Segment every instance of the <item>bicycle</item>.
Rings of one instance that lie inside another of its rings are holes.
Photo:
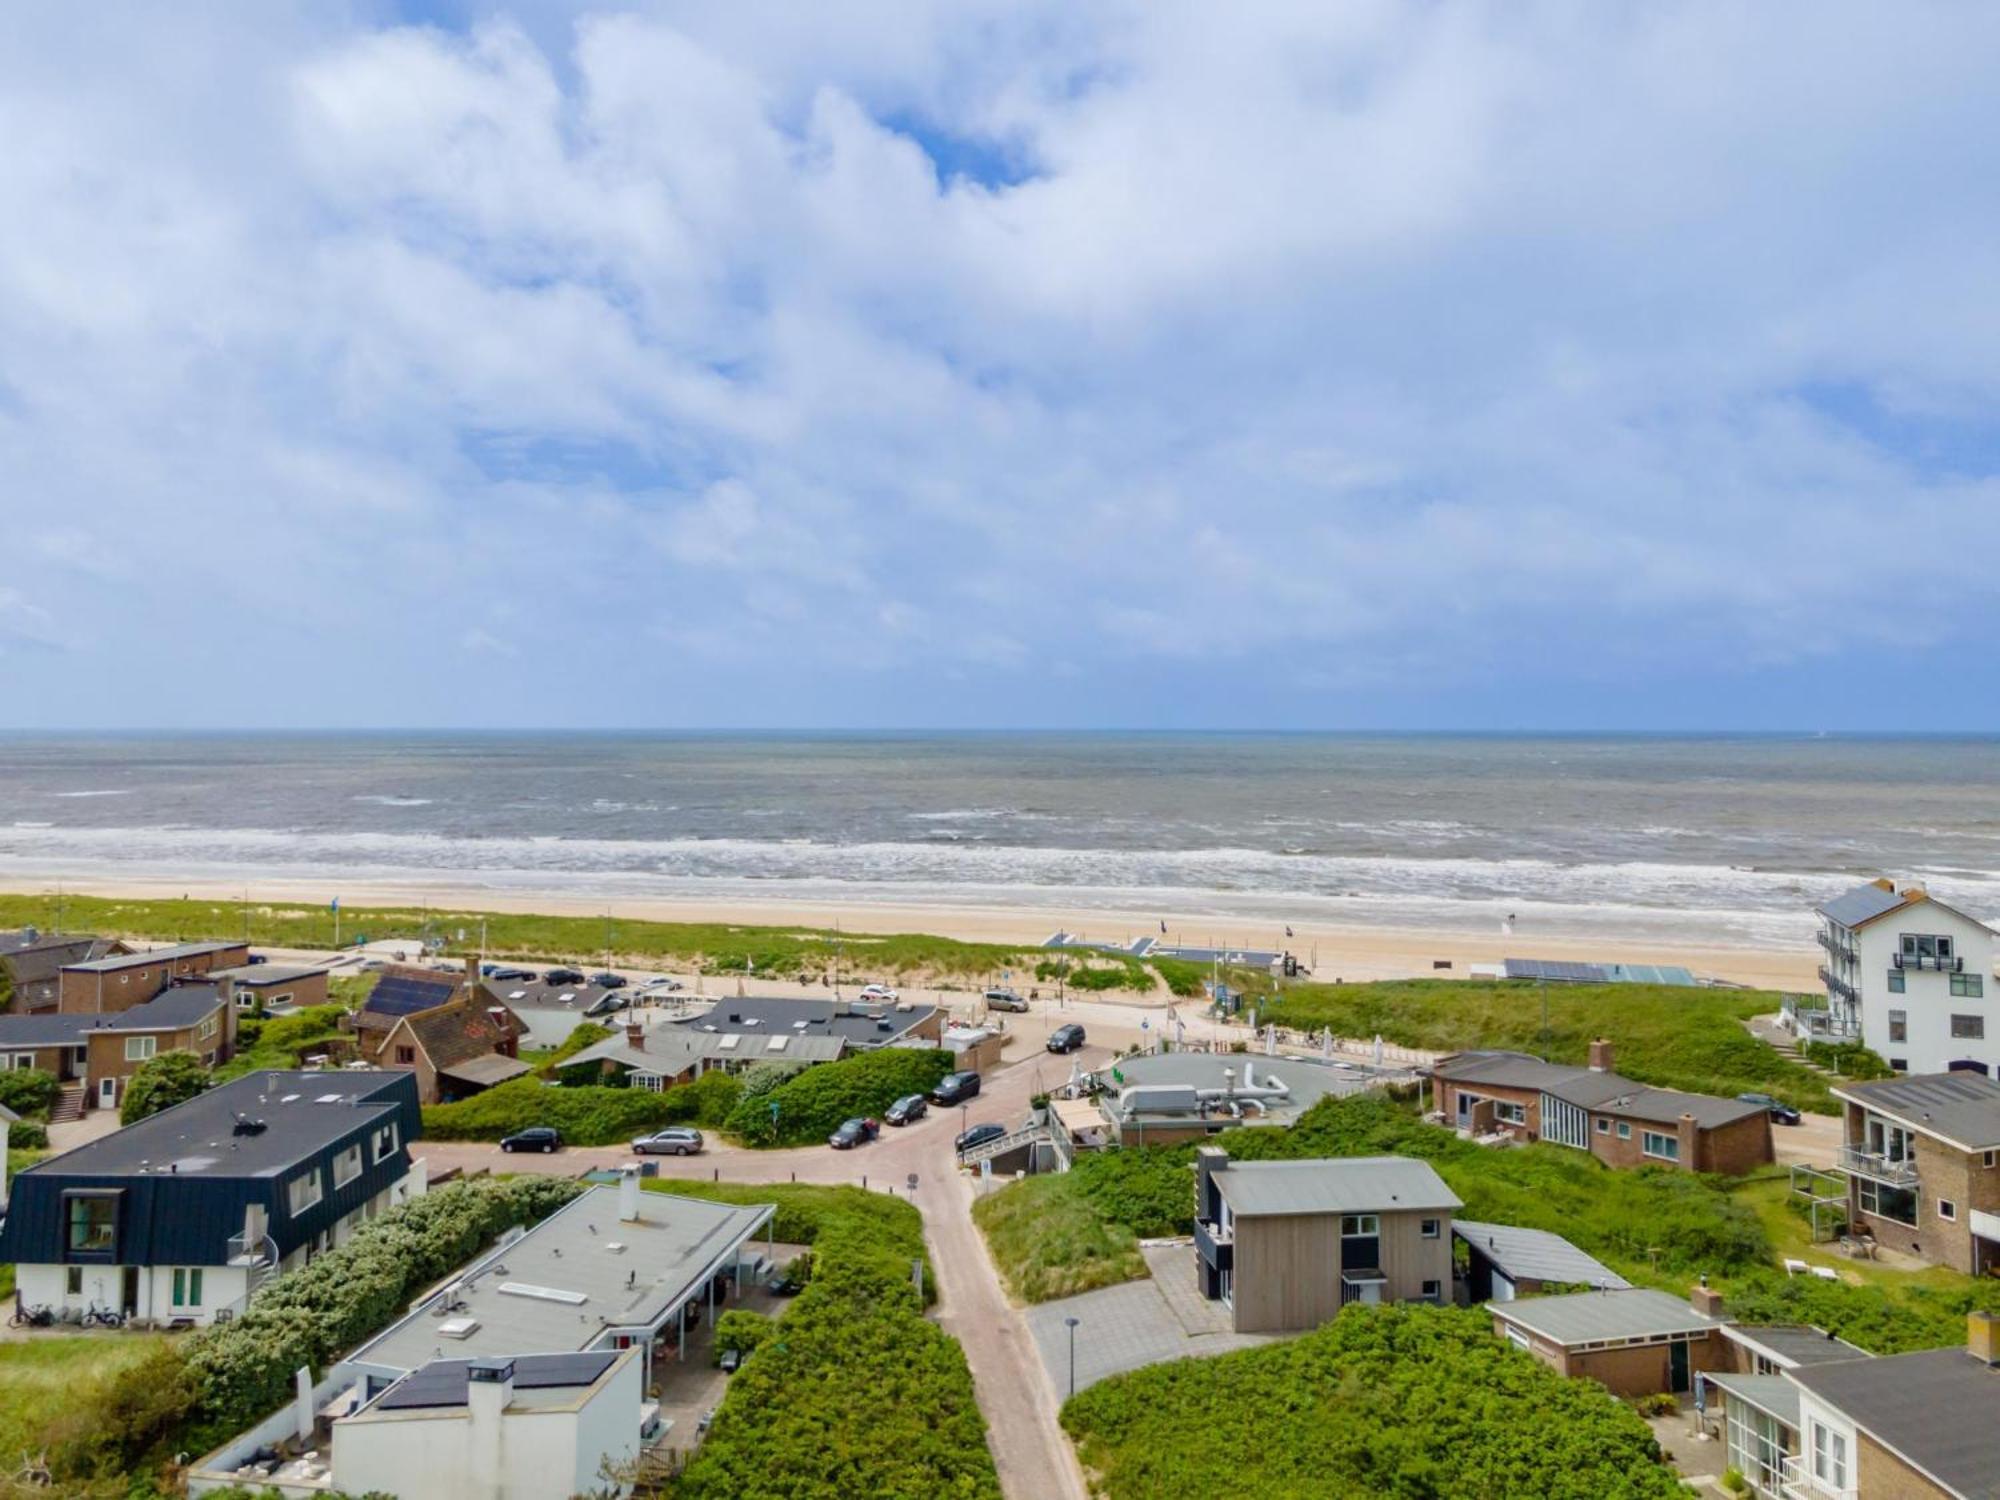
[[[17,1300],[16,1308],[8,1320],[11,1327],[44,1327],[51,1326],[55,1320],[54,1310],[48,1305],[30,1306]]]
[[[81,1321],[85,1327],[100,1326],[114,1328],[122,1326],[125,1320],[123,1314],[115,1308],[100,1308],[93,1302]]]

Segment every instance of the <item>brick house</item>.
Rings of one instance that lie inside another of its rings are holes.
[[[20,1014],[54,1010],[58,1008],[61,970],[65,965],[86,962],[125,953],[127,946],[116,940],[80,934],[42,933],[32,928],[0,932],[0,975],[5,977],[6,1002],[4,1011]]]
[[[529,1065],[518,1059],[519,1040],[526,1030],[503,1005],[480,1005],[467,997],[436,1008],[400,1017],[385,1035],[375,1061],[384,1068],[414,1071],[421,1104],[450,1103],[530,1072]]]
[[[2000,1270],[2000,1083],[1976,1072],[1963,1071],[1845,1084],[1831,1091],[1845,1106],[1845,1142],[1838,1162],[1848,1175],[1850,1224],[1868,1230],[1880,1244],[1976,1276]]]
[[[214,985],[177,985],[142,1005],[105,1014],[46,1012],[40,1014],[0,1016],[0,1068],[42,1068],[67,1084],[83,1084],[85,1107],[115,1108],[122,1102],[126,1081],[153,1056],[177,1051],[191,1053],[211,1067],[233,1055],[235,1035],[235,1014]]]
[[[1500,1051],[1464,1052],[1440,1060],[1432,1070],[1432,1108],[1444,1122],[1472,1135],[1504,1134],[1529,1142],[1540,1140],[1585,1150],[1614,1169],[1650,1165],[1739,1176],[1774,1160],[1769,1117],[1764,1107],[1738,1100],[1650,1087],[1612,1072],[1612,1043],[1601,1039],[1591,1043],[1587,1068],[1552,1064],[1526,1054]]]
[[[367,997],[351,1016],[349,1021],[363,1059],[373,1065],[379,1065],[387,1035],[403,1017],[444,1006],[460,999],[465,977],[461,971],[402,965],[384,967]]]
[[[1725,1337],[1720,1301],[1699,1288],[1692,1303],[1655,1289],[1625,1288],[1488,1303],[1496,1333],[1565,1376],[1595,1378],[1617,1396],[1633,1398],[1654,1394],[1691,1392],[1698,1374],[1734,1369],[1735,1352]]]
[[[259,1014],[325,1005],[329,1000],[330,971],[325,966],[260,963],[210,971],[208,978],[220,987],[235,1009],[244,1014]]]
[[[58,1010],[67,1013],[110,1013],[148,1002],[177,982],[203,978],[213,971],[247,964],[249,951],[247,943],[223,941],[186,943],[138,953],[117,954],[64,965],[59,975]]]

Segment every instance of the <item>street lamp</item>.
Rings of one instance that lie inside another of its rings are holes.
[[[1073,1399],[1076,1390],[1075,1351],[1075,1334],[1081,1320],[1074,1315],[1065,1317],[1064,1321],[1068,1330],[1069,1344],[1069,1396]]]

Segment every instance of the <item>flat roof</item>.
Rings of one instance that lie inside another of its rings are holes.
[[[576,1014],[577,1019],[584,1019],[582,1012],[610,991],[590,983],[550,985],[538,977],[527,980],[500,980],[489,976],[481,978],[480,987],[485,995],[514,1009],[545,1010]]]
[[[436,1068],[439,1075],[483,1087],[488,1087],[531,1073],[529,1063],[497,1053],[489,1053],[470,1058],[462,1062]]]
[[[395,1383],[369,1406],[369,1412],[462,1407],[466,1404],[469,1384],[468,1372],[475,1363],[492,1363],[467,1359],[439,1359],[423,1365]],[[596,1384],[619,1359],[621,1351],[605,1350],[567,1353],[526,1354],[502,1361],[512,1367],[511,1384],[516,1391],[587,1388]]]
[[[1968,1150],[2000,1147],[2000,1083],[1978,1072],[1960,1071],[1935,1074],[1908,1075],[1860,1083],[1845,1083],[1831,1089],[1835,1096],[1893,1117],[1924,1132],[1933,1134]]]
[[[279,1174],[352,1132],[358,1114],[394,1119],[404,1097],[414,1097],[415,1076],[406,1070],[275,1070],[252,1073],[223,1084],[90,1143],[35,1164],[20,1175],[115,1177],[165,1174],[170,1166],[179,1175],[206,1172],[234,1178]],[[264,1122],[264,1130],[237,1134],[238,1118]]]
[[[938,1007],[923,1003],[842,1001],[764,997],[719,998],[706,1013],[665,1021],[664,1026],[692,1033],[755,1033],[767,1036],[781,1030],[802,1035],[837,1036],[856,1046],[885,1044],[927,1020]]]
[[[1560,1235],[1540,1229],[1458,1220],[1453,1223],[1453,1233],[1490,1261],[1511,1279],[1531,1279],[1544,1282],[1574,1283],[1623,1289],[1631,1284]]]
[[[266,984],[293,982],[317,975],[331,974],[330,966],[309,964],[291,965],[263,963],[242,965],[208,971],[207,978],[224,979],[255,986]]]
[[[1854,1425],[1954,1495],[1987,1499],[2000,1495],[2000,1425],[1993,1418],[2000,1410],[2000,1374],[1959,1347],[1803,1366],[1788,1373],[1788,1378],[1850,1419]]]
[[[1798,1387],[1783,1375],[1760,1375],[1723,1372],[1701,1372],[1699,1379],[1724,1390],[1731,1399],[1739,1399],[1767,1413],[1795,1432],[1800,1427],[1800,1399]]]
[[[1462,1203],[1427,1162],[1404,1157],[1384,1156],[1276,1161],[1232,1161],[1211,1176],[1235,1217],[1252,1217],[1333,1213],[1369,1213],[1458,1209]]]
[[[1488,1310],[1501,1319],[1565,1347],[1602,1340],[1703,1332],[1722,1326],[1724,1321],[1699,1313],[1687,1301],[1651,1288],[1629,1288],[1551,1296],[1488,1304]]]
[[[772,1205],[740,1206],[651,1191],[639,1193],[639,1221],[619,1220],[619,1185],[593,1187],[513,1241],[496,1247],[460,1270],[449,1317],[434,1316],[429,1301],[347,1357],[349,1363],[410,1371],[450,1354],[476,1358],[586,1349],[608,1330],[655,1326],[719,1272],[733,1265],[737,1249],[775,1213]],[[448,1337],[443,1328],[458,1321],[472,1325],[466,1337]]]
[[[1122,1124],[1136,1121],[1165,1122],[1203,1117],[1198,1111],[1152,1111],[1137,1105],[1128,1113],[1117,1113],[1117,1091],[1127,1087],[1176,1086],[1200,1090],[1222,1090],[1231,1083],[1250,1091],[1283,1086],[1285,1095],[1263,1098],[1265,1116],[1246,1111],[1242,1123],[1253,1124],[1262,1119],[1288,1122],[1326,1096],[1342,1097],[1367,1089],[1370,1075],[1361,1068],[1292,1057],[1270,1058],[1241,1054],[1193,1052],[1169,1052],[1116,1059],[1096,1072],[1112,1092],[1101,1097],[1104,1110]],[[1122,1076],[1122,1081],[1111,1077],[1114,1069]]]
[[[66,972],[107,972],[123,968],[142,967],[159,962],[166,962],[247,948],[247,941],[212,941],[186,943],[159,948],[144,952],[116,955],[63,966]]]
[[[801,1034],[784,1028],[765,1034],[735,1032],[690,1034],[665,1024],[647,1029],[642,1047],[634,1048],[623,1029],[565,1059],[564,1067],[601,1060],[643,1071],[677,1072],[696,1060],[711,1059],[815,1063],[839,1059],[849,1044],[839,1036]]]

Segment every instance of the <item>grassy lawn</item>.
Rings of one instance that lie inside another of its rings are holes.
[[[1083,1182],[1074,1172],[1033,1177],[976,1201],[972,1210],[1013,1297],[1030,1303],[1056,1299],[1148,1275],[1132,1228],[1106,1219],[1092,1201]]]
[[[1302,984],[1289,987],[1259,1015],[1283,1027],[1314,1030],[1329,1026],[1338,1036],[1367,1037],[1379,1034],[1391,1043],[1445,1051],[1492,1048],[1528,1051],[1557,1062],[1583,1064],[1590,1040],[1601,1035],[1614,1041],[1616,1070],[1641,1082],[1727,1096],[1755,1089],[1822,1113],[1836,1112],[1823,1077],[1781,1056],[1747,1032],[1745,1020],[1780,1008],[1777,993],[1644,985],[1547,985],[1548,1031],[1542,1029],[1543,991],[1530,984],[1457,980],[1416,980],[1347,985]]]
[[[38,1336],[0,1344],[0,1431],[0,1472],[12,1472],[24,1452],[34,1454],[50,1445],[49,1429],[61,1413],[82,1403],[89,1391],[107,1378],[136,1363],[167,1340],[161,1335],[118,1332],[104,1335]]]

